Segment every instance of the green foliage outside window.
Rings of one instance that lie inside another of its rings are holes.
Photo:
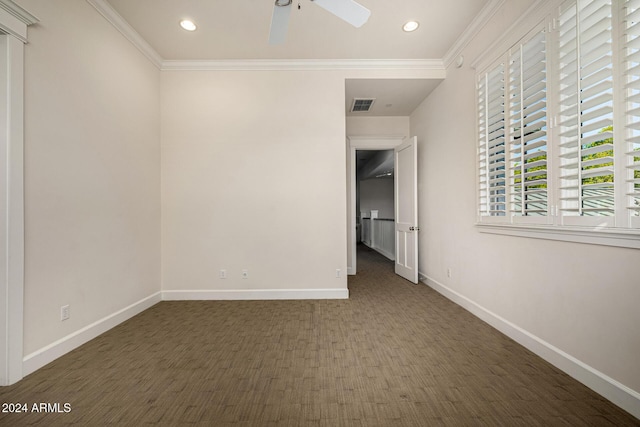
[[[606,175],[593,177],[583,178],[581,183],[584,185],[606,183],[614,183],[614,178],[613,173],[609,175]],[[613,157],[613,149],[583,156],[582,157],[583,162],[605,157]],[[587,149],[606,144],[613,144],[613,138],[611,137],[588,144],[582,146],[583,149]],[[613,166],[613,161],[605,163],[583,167],[583,170],[598,168],[609,166]],[[613,126],[608,126],[600,130],[600,133],[613,132]]]
[[[587,178],[583,178],[583,184],[592,184],[613,182],[613,174],[603,176]],[[613,157],[613,150],[607,150],[602,152],[589,155],[583,156],[582,160],[585,161],[605,157]],[[584,149],[606,144],[613,144],[613,138],[608,138],[583,146]],[[588,166],[583,169],[586,170],[597,167],[612,166],[614,162],[609,162],[595,166]],[[602,129],[599,133],[613,132],[613,126],[609,126]],[[634,179],[640,179],[640,170],[634,170]],[[634,162],[640,162],[640,157],[634,157]],[[640,188],[640,184],[635,184],[635,188]],[[636,151],[640,151],[640,146],[634,150]]]
[[[532,181],[545,180],[547,179],[546,168],[546,161],[547,157],[545,153],[537,156],[530,158],[525,161],[525,165],[544,160],[545,162],[544,164],[528,168],[525,167],[525,172],[528,173],[538,171],[543,171],[545,172],[538,175],[532,175],[525,178],[525,184]],[[546,188],[548,183],[544,182],[538,184],[526,185],[527,189]],[[519,168],[514,171],[514,175],[517,176],[521,174],[521,168]],[[517,177],[514,179],[514,183],[517,184],[521,183],[521,178]],[[518,163],[515,165],[518,166]]]
[[[528,168],[524,168],[526,173],[538,171],[545,171],[537,175],[532,175],[524,179],[525,183],[535,181],[547,179],[546,169],[547,169],[546,163],[547,155],[544,153],[539,156],[532,157],[524,161],[525,165],[545,160],[544,164]],[[582,185],[608,183],[614,183],[614,178],[613,174],[583,178]],[[582,157],[583,162],[605,157],[613,157],[613,148],[600,152],[583,156]],[[608,144],[613,144],[613,138],[610,137],[581,146],[584,150],[598,146]],[[521,184],[522,180],[518,177],[523,172],[519,162],[514,165],[518,168],[514,172],[514,184]],[[607,162],[602,164],[586,166],[582,169],[586,170],[603,167],[613,166],[613,162]],[[547,188],[546,182],[536,184],[526,185],[527,189],[536,189]],[[600,130],[600,133],[613,132],[613,126],[608,126]],[[634,179],[640,179],[640,170],[634,170]],[[634,157],[634,163],[640,162],[640,157]],[[636,183],[634,188],[640,188],[640,183]],[[640,146],[634,150],[640,152]],[[540,130],[538,129],[532,132]]]
[[[547,189],[547,182],[526,185],[529,182],[542,180],[546,181],[547,177],[546,171],[547,167],[546,162],[547,157],[546,152],[544,152],[538,156],[537,156],[526,159],[524,163],[525,165],[524,169],[526,174],[537,171],[542,171],[541,173],[532,175],[525,178],[525,185],[526,189]],[[518,168],[514,172],[515,177],[514,182],[515,184],[519,184],[523,181],[518,177],[522,172],[519,161],[514,166]],[[525,137],[540,131],[542,129],[538,128],[527,132],[524,135]],[[541,161],[545,162],[539,165],[527,168],[526,165]],[[517,132],[519,129],[516,129]]]

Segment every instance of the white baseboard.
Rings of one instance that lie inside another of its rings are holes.
[[[279,289],[257,290],[206,290],[184,291],[164,291],[156,293],[97,321],[32,353],[23,357],[23,377],[28,375],[67,353],[163,300],[275,300],[312,299],[348,299],[349,293],[347,288],[341,289]]]
[[[23,360],[23,376],[27,376],[38,369],[87,342],[123,322],[147,309],[161,301],[161,293],[157,292],[150,296],[145,298],[95,322],[24,357]]]
[[[332,289],[266,289],[262,290],[258,289],[246,290],[168,290],[162,291],[162,300],[172,301],[179,300],[286,300],[309,299],[348,299],[349,295],[348,289],[344,288],[336,288]]]
[[[557,348],[545,341],[490,311],[464,296],[420,272],[420,277],[424,278],[423,282],[444,296],[467,310],[479,318],[561,370],[636,417],[640,419],[640,393],[630,388]]]

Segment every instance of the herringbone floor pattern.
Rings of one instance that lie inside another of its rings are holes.
[[[0,425],[17,426],[33,424],[94,426],[107,425],[145,425],[261,426],[274,425],[305,426],[639,426],[637,420],[424,285],[413,285],[393,275],[393,264],[371,250],[361,250],[358,276],[349,278],[350,300],[264,301],[200,301],[162,302],[57,360],[12,386],[0,388],[0,403],[70,403],[71,413],[0,414]]]

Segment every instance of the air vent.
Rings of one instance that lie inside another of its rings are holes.
[[[375,98],[354,98],[351,109],[351,112],[368,112],[372,106],[375,101]]]

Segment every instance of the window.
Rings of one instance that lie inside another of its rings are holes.
[[[609,0],[569,0],[560,5],[501,57],[482,69],[477,78],[478,112],[479,224],[501,225],[511,229],[531,227],[564,233],[573,230],[640,235],[640,0],[615,1]]]
[[[510,219],[519,222],[529,221],[532,216],[544,222],[548,212],[547,153],[546,36],[545,30],[538,30],[523,42],[512,48],[500,62],[488,71],[480,75],[478,80],[479,144],[478,156],[479,166],[480,215],[490,222],[503,222]]]
[[[623,33],[622,37],[624,44],[623,50],[624,54],[624,71],[625,77],[624,86],[625,90],[624,97],[626,108],[626,152],[627,158],[625,164],[629,170],[627,177],[627,207],[630,213],[632,227],[640,228],[640,0],[625,2],[623,10]]]
[[[545,31],[538,31],[532,38],[512,49],[510,53],[509,68],[509,103],[508,111],[509,115],[510,201],[510,212],[515,221],[522,217],[546,217],[548,212],[547,149],[546,38]]]
[[[588,224],[613,226],[615,210],[614,179],[613,108],[612,13],[610,0],[598,0],[592,1],[580,0],[563,8],[558,19],[559,77],[560,110],[558,115],[560,159],[559,181],[560,189],[559,209],[563,224],[570,225]],[[571,217],[580,217],[580,221],[573,221]]]
[[[506,167],[504,89],[504,64],[500,64],[482,76],[478,84],[479,114],[480,133],[479,158],[480,189],[481,195],[481,210],[484,215],[504,217],[506,213]]]

